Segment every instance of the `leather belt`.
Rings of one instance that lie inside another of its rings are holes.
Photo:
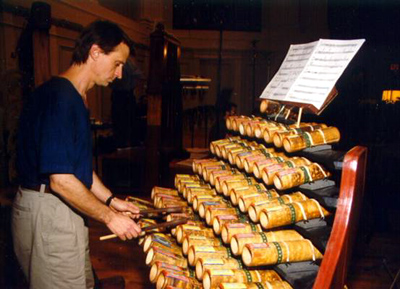
[[[41,185],[32,186],[22,185],[22,189],[23,188],[35,191],[40,192],[41,188]],[[44,188],[44,193],[48,193],[51,194],[52,192],[52,191],[49,185],[47,185],[43,184]]]

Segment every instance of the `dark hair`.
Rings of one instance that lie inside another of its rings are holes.
[[[72,64],[81,64],[86,62],[88,58],[90,49],[93,44],[97,44],[104,52],[106,54],[112,52],[116,46],[117,46],[122,42],[128,45],[132,50],[132,42],[122,29],[116,24],[109,21],[99,20],[93,22],[86,27],[85,27],[76,41],[75,46],[72,57]]]

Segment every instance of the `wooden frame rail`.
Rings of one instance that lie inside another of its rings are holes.
[[[344,157],[339,199],[330,238],[315,282],[313,287],[314,289],[333,288],[338,288],[343,289],[345,284],[348,266],[351,258],[352,248],[356,234],[364,191],[365,177],[367,158],[367,147],[356,146],[347,153]]]

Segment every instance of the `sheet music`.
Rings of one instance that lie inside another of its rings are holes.
[[[295,45],[291,45],[287,54],[281,66],[276,74],[262,93],[261,98],[312,104],[319,110],[337,81],[347,66],[365,41],[364,39],[352,40],[334,40],[320,39],[319,41],[303,44]]]

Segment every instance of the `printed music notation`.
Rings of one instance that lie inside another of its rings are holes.
[[[291,45],[287,54],[280,68],[264,90],[260,97],[266,99],[306,104],[313,105],[318,111],[323,107],[335,84],[350,62],[365,41],[365,39],[349,40],[338,40],[320,39],[319,41],[303,44]]]

